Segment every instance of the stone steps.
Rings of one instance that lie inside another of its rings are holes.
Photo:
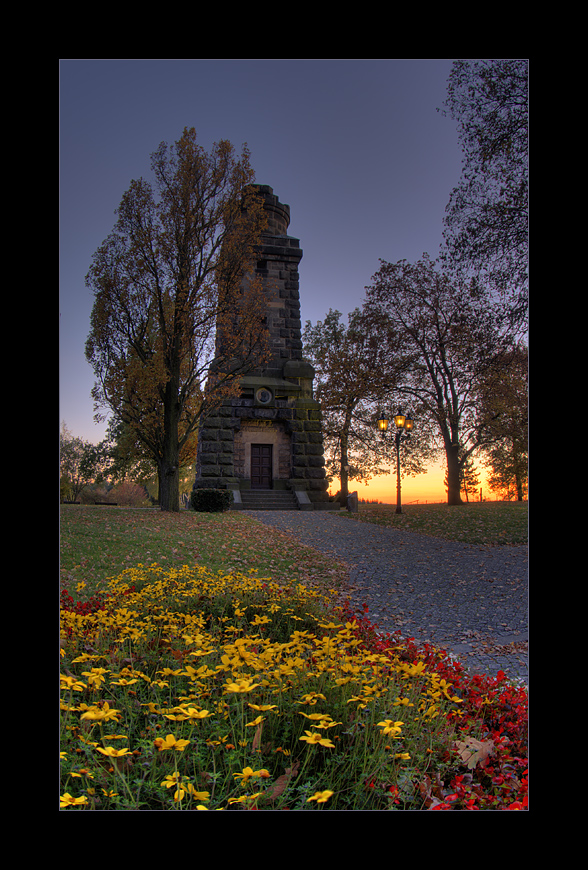
[[[295,496],[291,490],[242,490],[240,494],[243,508],[245,510],[298,510],[298,503]]]

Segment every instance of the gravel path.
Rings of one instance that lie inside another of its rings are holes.
[[[528,681],[528,547],[468,545],[348,520],[325,512],[265,511],[246,511],[248,515],[293,537],[303,543],[348,564],[350,571],[350,599],[359,606],[366,602],[370,620],[384,631],[400,630],[404,636],[431,642],[452,652],[473,672],[494,675],[501,669],[510,677]]]

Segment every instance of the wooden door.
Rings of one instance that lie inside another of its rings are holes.
[[[251,444],[251,485],[252,489],[272,489],[273,450],[273,445],[257,444]]]

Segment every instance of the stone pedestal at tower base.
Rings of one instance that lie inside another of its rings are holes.
[[[213,417],[208,418],[199,433],[198,456],[198,472],[194,488],[230,489],[233,494],[233,510],[243,510],[253,500],[243,495],[255,489],[258,503],[266,493],[267,510],[276,502],[293,510],[339,510],[339,503],[330,499],[324,465],[322,428],[320,405],[308,395],[299,398],[302,389],[299,381],[292,379],[278,388],[283,392],[287,383],[293,395],[280,399],[266,398],[265,394],[276,390],[277,381],[265,378],[260,373],[257,377],[262,387],[255,389],[254,399],[243,396],[226,400]],[[256,485],[253,470],[253,449],[257,446],[270,448],[271,464],[267,485]],[[260,389],[263,393],[263,405],[255,398]],[[284,493],[284,498],[278,499],[278,493]]]

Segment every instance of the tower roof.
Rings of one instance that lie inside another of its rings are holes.
[[[271,186],[258,184],[256,186],[260,194],[264,199],[264,208],[267,214],[268,225],[264,235],[279,236],[285,236],[290,222],[290,205],[281,203],[278,197],[274,194]]]

